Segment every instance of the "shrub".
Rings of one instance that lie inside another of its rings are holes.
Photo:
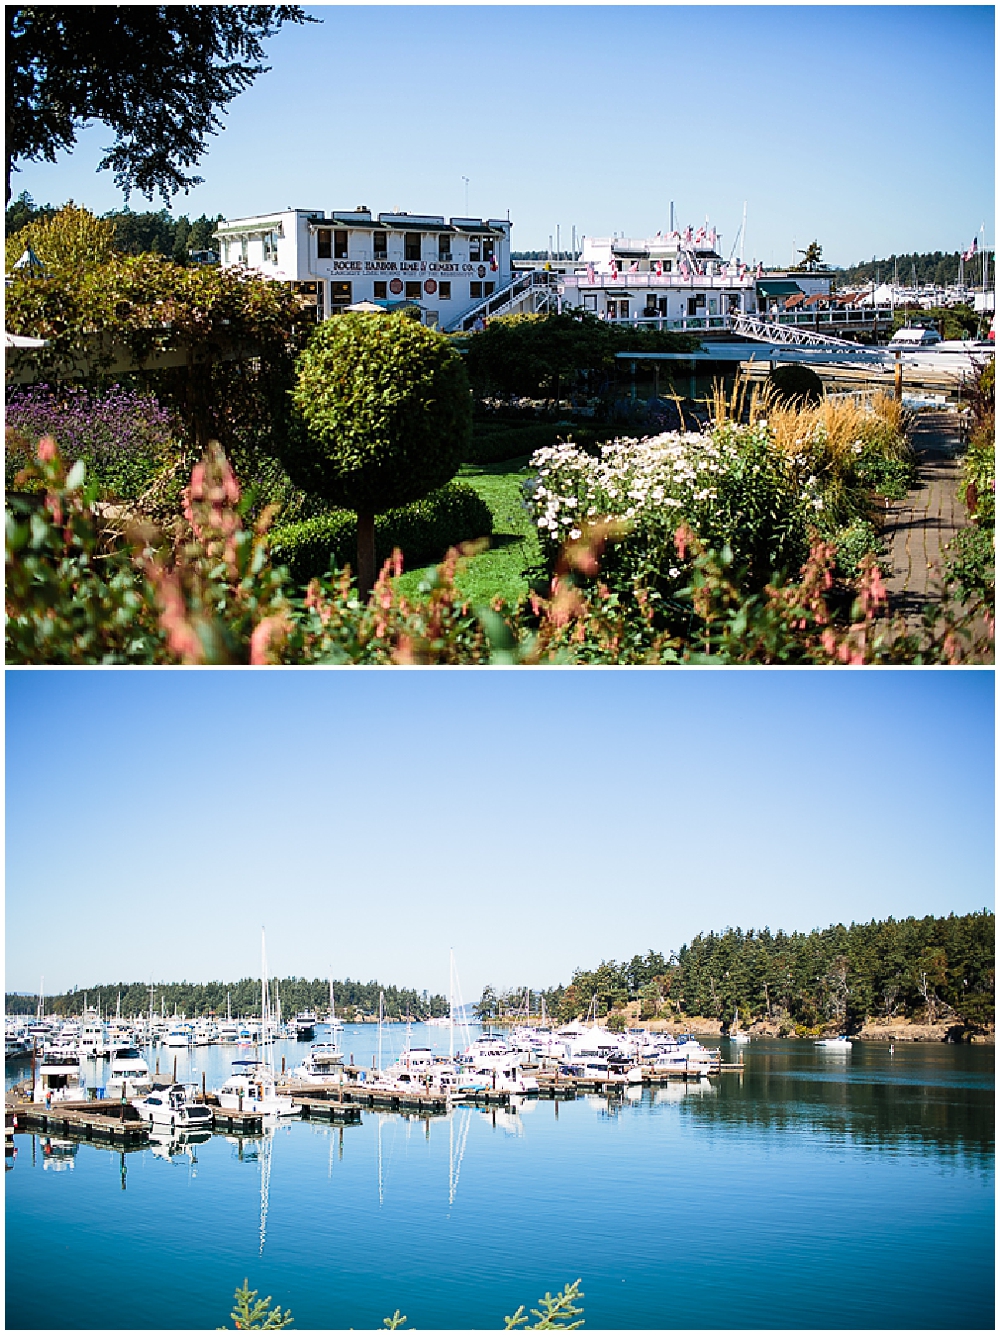
[[[873,525],[867,520],[857,519],[834,535],[833,544],[836,550],[836,568],[838,574],[847,579],[855,579],[863,567],[865,559],[879,552],[879,541]]]
[[[419,501],[375,517],[376,560],[380,563],[389,558],[398,547],[410,568],[440,560],[450,547],[492,534],[492,513],[471,486],[453,481]],[[292,580],[300,583],[351,563],[356,543],[356,516],[348,511],[335,511],[293,524],[281,526],[270,532],[269,545],[274,560],[287,567]]]
[[[13,391],[7,402],[6,418],[5,485],[10,488],[17,473],[33,461],[39,441],[45,436],[55,437],[64,458],[72,462],[84,460],[89,475],[105,494],[125,500],[136,500],[167,467],[176,464],[182,453],[174,417],[151,396],[114,385],[105,394],[91,393],[81,387],[65,387],[58,391],[45,384]]]
[[[767,383],[780,401],[786,403],[820,403],[824,396],[822,381],[818,374],[810,367],[800,363],[790,363],[775,365],[769,372]]]
[[[453,478],[467,449],[472,417],[468,379],[462,361],[445,336],[398,315],[342,315],[319,326],[296,363],[296,381],[292,396],[295,420],[281,456],[292,479],[306,490],[358,514],[359,585],[366,594],[374,578],[374,516],[423,498]]]

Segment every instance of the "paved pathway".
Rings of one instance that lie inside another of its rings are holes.
[[[924,604],[937,601],[935,583],[944,564],[946,546],[969,521],[965,504],[959,497],[961,474],[959,422],[955,413],[947,411],[923,411],[918,414],[910,440],[918,457],[918,474],[915,486],[903,500],[892,504],[887,514],[884,534],[894,572],[887,582],[893,612],[903,614],[914,627],[918,624]]]

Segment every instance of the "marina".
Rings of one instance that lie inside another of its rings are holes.
[[[726,1327],[808,1325],[984,1328],[992,1324],[993,1050],[949,1045],[852,1043],[847,1053],[801,1041],[722,1041],[719,1074],[638,1086],[607,1076],[599,1093],[580,1078],[539,1079],[538,1096],[435,1110],[348,1103],[351,1082],[319,1096],[292,1090],[303,1111],[295,1119],[261,1119],[227,1111],[210,1132],[137,1127],[134,1139],[86,1138],[74,1124],[79,1110],[32,1106],[17,1128],[7,1160],[7,1274],[7,1326],[122,1329],[145,1325],[143,1273],[180,1263],[187,1280],[157,1324],[176,1328],[222,1325],[242,1277],[292,1310],[300,1327],[376,1328],[398,1306],[415,1328],[467,1328],[471,1303],[493,1329],[521,1303],[581,1276],[589,1327]],[[215,1045],[178,1054],[178,1077],[188,1087],[221,1083],[231,1053]],[[73,1237],[59,1276],[77,1295],[70,1311],[42,1281],[44,1257]],[[347,1024],[342,1039],[360,1071],[377,1055],[375,1027]],[[923,1260],[929,1247],[938,1266],[963,1268],[963,1285],[945,1292]],[[728,1253],[726,1279],[740,1295],[739,1309],[718,1303],[719,1242]],[[840,1291],[815,1283],[816,1270],[833,1261],[852,1278]],[[446,1054],[447,1032],[413,1025],[413,1041]],[[274,1045],[290,1070],[308,1046],[287,1039]],[[304,1219],[311,1249],[327,1257],[321,1274],[302,1257]],[[502,1238],[505,1265],[498,1275],[484,1237]],[[81,1213],[101,1221],[84,1235],[75,1226]],[[110,1311],[101,1296],[111,1283],[120,1298]],[[597,1245],[582,1223],[601,1220]],[[8,1085],[25,1076],[8,1068]]]

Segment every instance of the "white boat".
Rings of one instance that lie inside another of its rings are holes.
[[[729,1030],[728,1037],[731,1042],[738,1043],[744,1043],[750,1041],[750,1035],[741,1030],[739,1026],[739,1016],[738,1011],[736,1011],[731,1025]]]
[[[88,1058],[101,1058],[106,1056],[110,1049],[107,1030],[97,1013],[93,1011],[85,1012],[79,1040],[79,1046],[83,1055]]]
[[[47,1103],[85,1100],[87,1096],[86,1077],[79,1055],[74,1050],[60,1053],[51,1052],[42,1056],[39,1062],[37,1078],[34,1083],[34,1103]]]
[[[347,1079],[343,1067],[343,1052],[336,1043],[320,1042],[312,1045],[305,1061],[291,1071],[293,1079],[308,1083],[324,1084],[331,1083],[342,1083]]]
[[[187,1048],[193,1044],[192,1027],[185,1023],[175,1023],[168,1031],[164,1039],[164,1046],[171,1048]]]
[[[299,1041],[310,1041],[314,1036],[316,1026],[318,1022],[315,1012],[308,1008],[297,1013],[294,1022],[296,1036]]]
[[[233,1072],[216,1094],[222,1109],[260,1113],[266,1117],[296,1116],[301,1110],[301,1104],[295,1104],[291,1096],[278,1093],[275,1072],[269,1059],[273,1030],[269,1001],[264,934],[262,930],[260,1057],[255,1059],[238,1059],[233,1062]]]
[[[165,1088],[155,1089],[143,1098],[131,1100],[132,1105],[138,1112],[141,1118],[152,1123],[178,1128],[211,1128],[213,1119],[212,1111],[206,1104],[194,1101],[194,1088],[177,1083]]]
[[[265,1116],[296,1116],[301,1110],[301,1104],[296,1104],[291,1096],[278,1093],[274,1074],[267,1065],[254,1059],[238,1060],[233,1063],[233,1072],[217,1093],[220,1109],[259,1113]]]
[[[129,1101],[143,1098],[152,1092],[153,1085],[148,1066],[138,1048],[129,1046],[112,1049],[110,1072],[106,1087],[106,1097],[110,1099]]]
[[[816,1046],[841,1051],[851,1051],[852,1040],[844,1035],[840,1036],[816,1040]]]

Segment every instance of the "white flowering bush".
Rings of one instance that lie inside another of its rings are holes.
[[[602,446],[599,454],[586,453],[570,440],[536,451],[531,460],[536,472],[525,491],[545,554],[552,560],[565,540],[576,540],[588,525],[625,523],[629,531],[607,555],[603,569],[604,577],[639,585],[662,597],[683,588],[687,581],[684,562],[676,549],[675,532],[683,520],[709,545],[721,551],[728,548],[748,587],[761,588],[778,570],[796,574],[807,554],[809,525],[824,506],[820,478],[806,472],[809,454],[793,458],[774,444],[764,421],[746,427],[727,423],[709,432],[671,432],[643,439],[619,439]]]

